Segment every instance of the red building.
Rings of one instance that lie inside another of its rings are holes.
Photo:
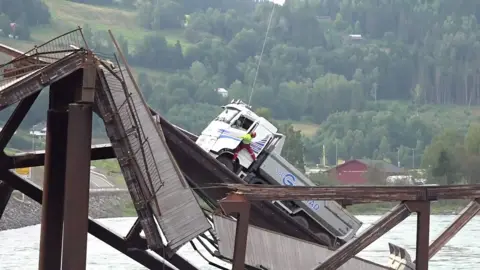
[[[331,177],[335,179],[341,184],[353,185],[356,184],[367,184],[369,178],[373,177],[377,178],[376,183],[380,182],[384,182],[388,176],[397,175],[405,175],[405,170],[387,162],[380,160],[356,159],[354,160],[350,160],[331,169],[328,172]]]

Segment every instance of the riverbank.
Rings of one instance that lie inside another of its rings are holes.
[[[399,203],[393,202],[387,202],[385,203],[380,203],[362,204],[350,206],[347,207],[347,210],[351,213],[355,215],[382,215]],[[431,215],[454,215],[459,214],[462,210],[469,202],[468,200],[450,200],[448,201],[444,201],[432,202],[431,207]]]
[[[15,193],[10,200],[0,221],[0,231],[25,227],[39,224],[41,220],[41,205],[29,198],[18,193]],[[130,205],[132,204],[130,196],[128,192],[120,193],[95,193],[90,195],[89,208],[89,216],[96,219],[99,218],[110,218],[130,216],[131,214]]]

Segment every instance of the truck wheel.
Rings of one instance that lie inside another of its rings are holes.
[[[231,171],[235,170],[234,169],[234,167],[232,159],[229,157],[224,155],[222,156],[217,157],[217,161],[219,161],[221,163]]]
[[[305,220],[307,219],[301,216],[294,216],[292,217],[296,222],[300,223],[300,225],[308,229],[309,225],[307,220]]]
[[[259,184],[264,185],[262,184],[267,184],[263,179],[256,177],[254,177],[247,183],[252,184]]]
[[[323,232],[318,232],[314,234],[321,240],[321,242],[324,244],[328,247],[331,248],[333,247],[332,239],[325,233]]]

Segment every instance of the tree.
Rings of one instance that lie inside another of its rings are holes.
[[[300,131],[296,131],[291,124],[284,124],[280,129],[280,133],[283,133],[286,137],[286,138],[282,152],[282,156],[298,169],[303,172],[305,171],[304,158],[304,148]]]
[[[261,117],[263,117],[268,120],[270,121],[274,119],[272,119],[272,114],[270,110],[268,108],[262,107],[255,110],[255,113]]]
[[[450,154],[446,150],[442,150],[439,155],[438,160],[436,166],[432,168],[432,176],[436,178],[436,182],[440,184],[444,184],[448,185],[453,184],[457,181],[457,169],[455,165],[454,166],[454,161]]]
[[[416,105],[420,105],[423,103],[424,95],[424,91],[422,87],[421,87],[418,83],[412,91],[412,100]]]
[[[480,154],[480,125],[478,124],[471,124],[465,137],[465,146],[468,153],[469,154]]]
[[[204,105],[215,106],[228,102],[215,93],[214,89],[222,87],[229,91],[229,98],[240,98],[247,102],[252,93],[251,105],[255,108],[267,108],[271,113],[272,120],[310,122],[321,125],[320,131],[309,139],[305,152],[308,162],[318,162],[325,144],[327,159],[334,164],[337,157],[344,159],[366,157],[400,161],[404,164],[411,164],[412,158],[421,159],[427,169],[437,165],[440,151],[447,151],[458,166],[458,180],[471,175],[471,165],[463,165],[462,158],[476,160],[475,136],[462,136],[469,124],[478,121],[475,106],[480,105],[480,29],[477,19],[480,13],[480,5],[474,0],[463,0],[460,4],[446,0],[424,1],[373,1],[342,0],[287,1],[284,5],[276,7],[266,40],[264,40],[273,4],[269,1],[231,0],[227,1],[161,0],[118,1],[104,0],[75,0],[90,4],[110,4],[127,3],[131,8],[134,3],[137,9],[123,12],[136,12],[139,25],[150,31],[134,34],[135,40],[117,38],[130,63],[135,69],[146,68],[147,77],[142,85],[150,104],[165,114],[175,107],[170,114],[179,122],[200,121],[193,111]],[[0,0],[0,6],[4,16],[0,18],[0,27],[7,36],[12,30],[10,23],[17,25],[16,31],[20,38],[29,38],[29,31],[39,31],[32,26],[48,23],[50,15],[44,3],[36,0],[10,1]],[[85,28],[84,34],[91,48],[98,52],[111,52],[113,48],[105,32]],[[452,141],[432,141],[433,135],[442,133],[447,128],[459,130]],[[464,109],[454,106],[438,107],[437,105],[469,105]],[[129,25],[127,33],[135,29]],[[353,34],[362,34],[361,39]]]
[[[390,151],[390,146],[386,137],[384,136],[383,136],[381,141],[380,142],[378,154],[379,154],[377,158],[378,159],[382,160],[386,158]]]
[[[462,163],[462,171],[467,183],[470,184],[479,184],[480,182],[480,155],[476,154],[477,155],[469,155],[468,158],[464,159]]]
[[[196,61],[192,63],[192,64],[189,71],[190,75],[195,83],[199,84],[200,83],[206,79],[207,79],[208,72],[203,63],[199,62],[200,61]]]

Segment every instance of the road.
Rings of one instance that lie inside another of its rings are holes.
[[[108,178],[104,175],[99,173],[92,170],[91,169],[90,176],[90,187],[91,189],[98,188],[111,188],[115,186],[112,183],[108,181]]]
[[[93,189],[106,188],[110,188],[115,187],[113,183],[110,182],[106,176],[93,170],[91,170],[90,175],[90,188]],[[41,185],[43,181],[44,174],[44,170],[43,167],[34,167],[32,171],[32,176],[31,180],[37,184]]]

